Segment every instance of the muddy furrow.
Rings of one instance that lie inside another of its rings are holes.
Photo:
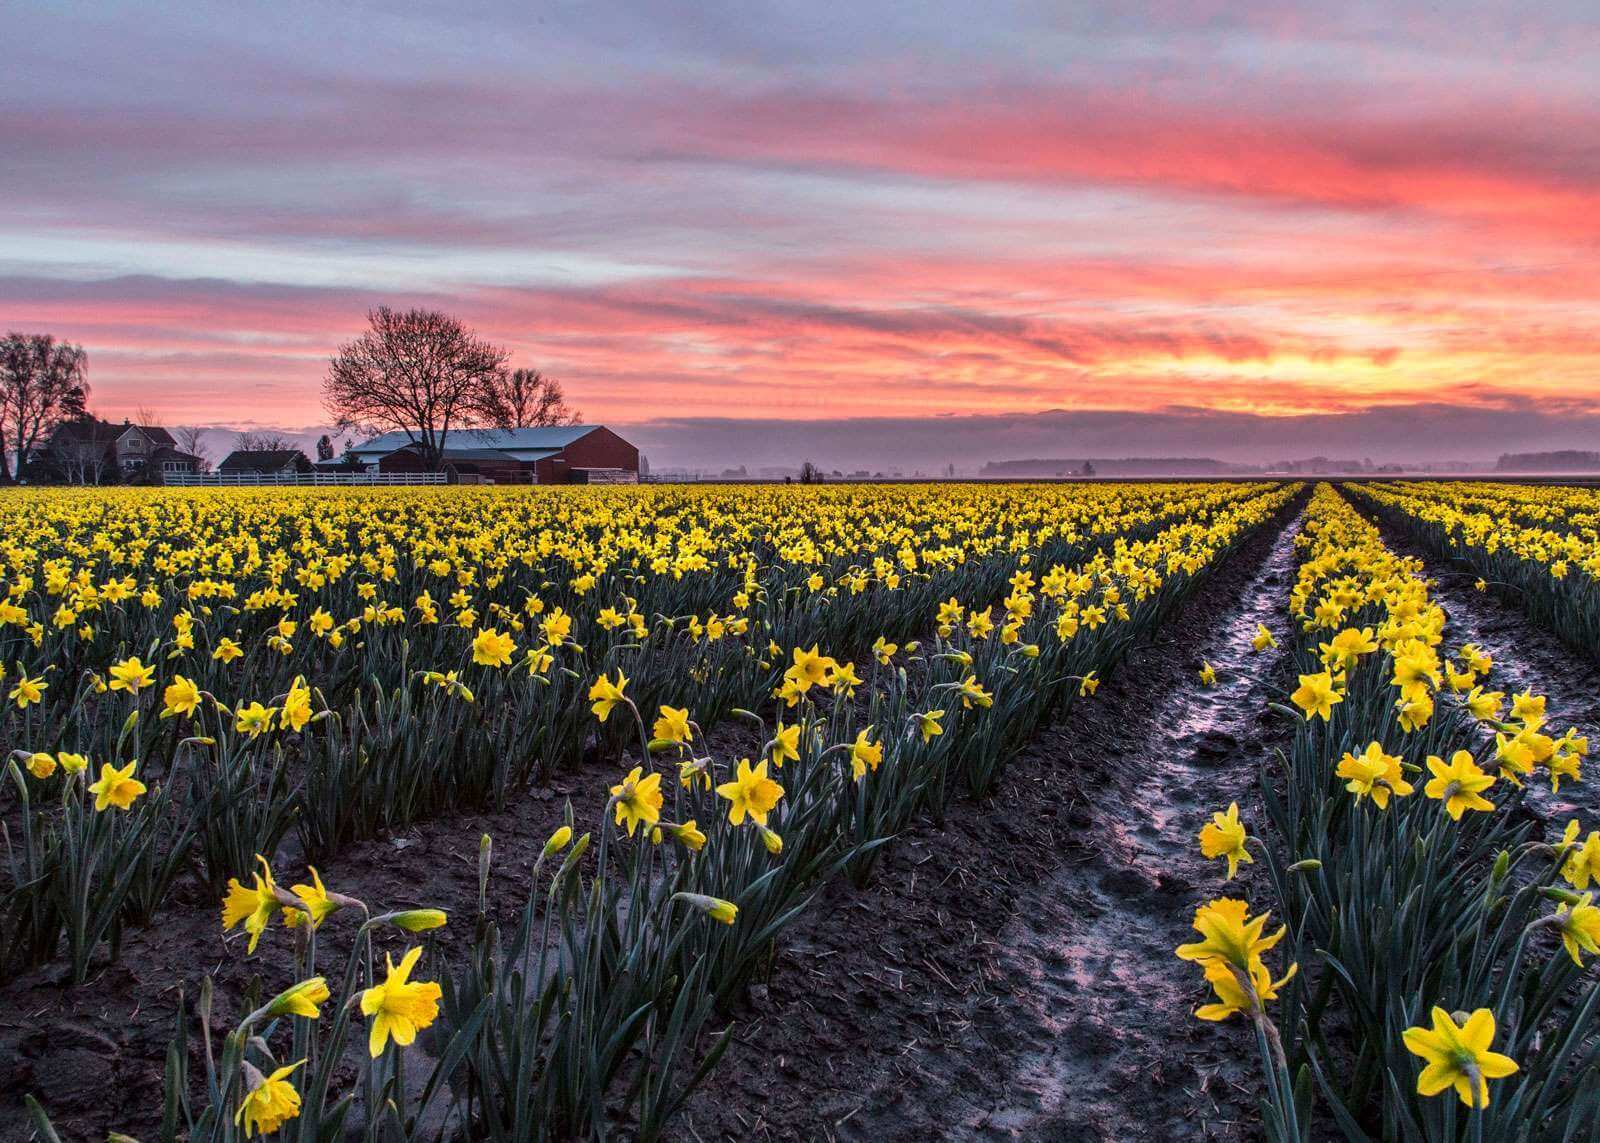
[[[1064,725],[1044,732],[1009,768],[992,802],[954,806],[944,831],[921,827],[899,842],[868,888],[833,887],[812,907],[724,1061],[678,1123],[682,1136],[703,1139],[1230,1139],[1254,1136],[1256,1085],[1244,1032],[1202,1025],[1189,1014],[1205,993],[1197,973],[1174,957],[1199,902],[1223,889],[1222,866],[1202,860],[1193,839],[1210,812],[1235,799],[1251,815],[1256,771],[1270,727],[1265,706],[1282,680],[1282,653],[1250,654],[1249,639],[1258,621],[1279,628],[1294,564],[1288,517],[1263,528],[1171,617],[1152,642],[1133,651],[1092,702],[1077,703]],[[1210,658],[1220,679],[1208,690],[1196,679],[1202,658]]]
[[[1417,542],[1359,498],[1346,498],[1378,526],[1386,544],[1395,552],[1420,558],[1434,583],[1431,595],[1447,613],[1446,649],[1454,654],[1462,643],[1473,642],[1492,656],[1494,665],[1486,687],[1510,694],[1527,691],[1547,696],[1547,731],[1558,735],[1572,725],[1590,737],[1593,750],[1583,783],[1564,783],[1558,794],[1552,794],[1546,786],[1532,791],[1531,807],[1560,824],[1577,814],[1588,829],[1600,826],[1600,737],[1600,666],[1569,646],[1514,605],[1474,587],[1477,576],[1462,562],[1447,560]]]

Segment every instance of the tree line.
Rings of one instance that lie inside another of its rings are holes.
[[[384,305],[369,311],[367,331],[339,347],[330,360],[323,388],[324,404],[340,430],[371,435],[394,430],[408,434],[430,470],[441,467],[449,433],[464,429],[514,429],[579,423],[579,413],[567,404],[561,383],[536,369],[511,367],[511,352],[482,338],[455,316],[429,309],[395,310]],[[57,340],[53,335],[12,332],[0,340],[0,483],[14,483],[25,460],[47,443],[60,425],[89,418],[88,353],[80,346]],[[295,447],[289,438],[270,432],[239,433],[239,447],[250,451]],[[201,427],[185,426],[171,430],[180,450],[203,458]],[[335,446],[326,435],[317,444],[318,459],[331,460]],[[141,424],[155,424],[149,413],[140,410]]]

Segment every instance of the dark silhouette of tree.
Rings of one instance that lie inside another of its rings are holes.
[[[241,451],[264,452],[293,450],[298,451],[298,447],[291,438],[270,430],[258,430],[256,431],[241,431],[236,434],[236,448]]]
[[[533,369],[517,369],[500,373],[473,396],[471,411],[474,420],[494,428],[510,430],[531,427],[577,424],[581,415],[566,405],[562,383]]]
[[[822,483],[823,475],[819,467],[809,460],[802,462],[799,474],[799,482],[804,484]]]
[[[368,312],[369,329],[355,340],[342,346],[331,360],[324,384],[324,402],[340,428],[376,433],[388,430],[402,431],[419,447],[425,466],[437,471],[450,429],[473,423],[475,406],[483,402],[485,393],[502,380],[509,352],[478,337],[458,319],[439,311],[418,309],[399,312],[384,305]]]
[[[318,461],[330,461],[334,459],[335,453],[335,447],[330,435],[324,434],[316,441],[316,456]]]
[[[11,483],[14,478],[10,457],[15,453],[20,465],[60,422],[85,417],[88,392],[86,352],[79,346],[57,341],[50,334],[30,335],[13,332],[0,341],[0,482]]]
[[[197,458],[195,471],[204,472],[210,468],[210,459],[205,446],[204,430],[199,426],[178,426],[171,431],[178,449]]]

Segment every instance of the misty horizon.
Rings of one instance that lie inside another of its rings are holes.
[[[808,459],[826,470],[941,474],[949,464],[968,477],[990,462],[1095,458],[1189,458],[1259,466],[1318,457],[1416,466],[1458,463],[1487,469],[1503,454],[1593,448],[1600,435],[1600,414],[1560,414],[1529,410],[1487,410],[1417,405],[1361,413],[1274,417],[1173,409],[1149,413],[1049,411],[1033,414],[793,421],[726,418],[687,418],[607,425],[638,446],[656,472],[675,469],[714,475],[726,469],[795,469]],[[310,455],[319,436],[360,443],[365,436],[324,424],[293,426],[255,420],[207,425],[206,444],[214,462],[232,448],[235,432],[280,431]]]

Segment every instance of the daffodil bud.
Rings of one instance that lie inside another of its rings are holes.
[[[545,844],[541,855],[549,857],[564,850],[572,840],[573,831],[570,826],[563,825],[552,834]]]
[[[763,843],[770,854],[774,856],[781,854],[783,847],[782,837],[774,831],[764,826],[758,826]]]
[[[1508,851],[1502,850],[1497,857],[1493,869],[1493,877],[1496,882],[1504,879],[1508,873],[1512,856]]]
[[[407,932],[416,933],[444,926],[447,922],[447,914],[442,910],[434,908],[421,908],[394,913],[389,919],[392,923]]]
[[[480,837],[478,867],[480,913],[485,913],[487,909],[487,890],[492,858],[492,837],[487,833],[483,833]]]
[[[582,858],[590,846],[592,838],[590,832],[581,835],[566,856],[558,873],[558,877],[567,874]]]
[[[330,993],[324,977],[316,976],[300,982],[281,992],[266,1006],[268,1017],[278,1017],[290,1015],[314,1019],[320,1016],[319,1006],[329,998]]]
[[[1294,873],[1300,873],[1316,871],[1322,869],[1322,862],[1317,859],[1305,859],[1294,863],[1287,868],[1287,872]]]
[[[737,917],[738,909],[734,903],[708,895],[685,892],[674,893],[674,899],[681,900],[702,913],[723,924],[732,925]]]

